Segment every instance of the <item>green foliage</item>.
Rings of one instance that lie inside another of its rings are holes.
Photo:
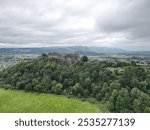
[[[88,61],[88,57],[86,56],[82,56],[81,59],[81,61],[86,62]]]
[[[74,64],[70,65],[65,65],[54,62],[49,62],[45,60],[36,62],[25,62],[19,63],[12,67],[0,71],[0,87],[7,89],[16,89],[23,90],[31,92],[45,93],[49,93],[66,95],[69,97],[74,96],[85,100],[89,98],[93,98],[97,101],[107,103],[108,107],[111,112],[150,112],[150,69],[142,67],[136,66],[135,63],[129,62],[106,62],[98,64],[94,64],[90,62],[86,56],[83,56],[79,61]],[[48,57],[45,55],[43,55],[43,58]],[[120,74],[119,69],[122,69]]]
[[[57,84],[53,87],[52,88],[53,93],[54,91],[54,94],[61,94],[62,93],[63,85],[60,83]]]
[[[133,102],[133,112],[135,112],[135,113],[140,111],[140,102],[136,99],[134,99]]]
[[[80,95],[81,87],[80,83],[76,83],[72,88],[72,94],[77,96],[79,93]]]
[[[47,57],[48,55],[44,53],[40,55],[43,57]]]

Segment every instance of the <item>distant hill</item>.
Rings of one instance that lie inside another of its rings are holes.
[[[0,48],[0,55],[18,54],[39,54],[43,53],[56,52],[61,54],[64,53],[76,53],[82,55],[94,55],[109,54],[107,53],[112,54],[110,53],[116,54],[114,53],[119,54],[117,53],[124,54],[150,54],[150,51],[129,51],[121,49],[115,48],[99,47],[94,47],[78,46],[69,46],[67,47],[56,47],[40,48]]]
[[[102,53],[128,53],[130,52],[122,49],[114,48],[98,47],[92,47],[89,49],[93,52]]]

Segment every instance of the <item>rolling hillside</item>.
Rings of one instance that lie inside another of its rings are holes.
[[[67,47],[55,47],[39,48],[0,48],[0,53],[1,55],[16,54],[39,54],[43,53],[56,52],[61,54],[64,53],[73,53],[88,55],[98,55],[108,53],[131,53],[131,52],[124,50],[116,48],[99,47],[95,47],[79,46],[69,46]]]
[[[22,91],[8,90],[0,89],[0,112],[3,113],[3,112],[6,113],[8,112],[13,113],[48,113],[81,113],[79,112],[83,113],[83,112],[91,113],[104,112],[96,105],[92,104],[88,102],[84,102],[76,99],[69,99],[66,97],[62,96],[58,96],[46,94],[28,93],[26,93]]]

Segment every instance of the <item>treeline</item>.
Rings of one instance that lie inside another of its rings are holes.
[[[0,72],[0,86],[7,89],[15,89],[28,91],[32,92],[47,93],[61,94],[69,96],[74,96],[80,98],[94,98],[98,101],[108,104],[108,107],[111,112],[150,112],[150,69],[146,69],[142,67],[136,66],[135,63],[131,64],[125,65],[123,73],[119,73],[119,71],[112,71],[107,68],[115,65],[108,63],[91,64],[91,62],[86,62],[88,61],[87,57],[82,57],[79,61],[72,65],[68,66],[63,65],[55,62],[44,62],[40,61],[36,62],[37,61],[31,62],[23,62],[16,65],[12,67],[5,69]],[[120,66],[125,64],[119,64]]]

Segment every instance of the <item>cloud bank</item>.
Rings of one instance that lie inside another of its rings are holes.
[[[18,0],[0,0],[0,47],[39,47],[62,46],[91,46],[108,47],[112,47],[121,48],[129,50],[150,50],[150,7],[150,0],[24,0],[26,1]]]

